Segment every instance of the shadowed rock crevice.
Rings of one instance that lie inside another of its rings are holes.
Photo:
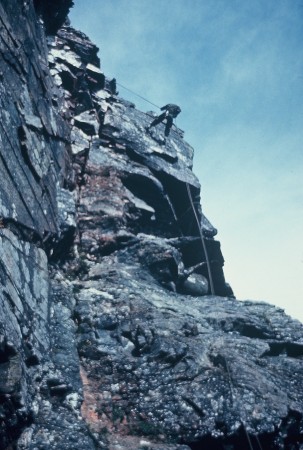
[[[302,373],[302,325],[267,303],[236,300],[223,272],[224,260],[216,230],[202,212],[199,181],[192,171],[194,150],[183,138],[183,131],[174,126],[165,144],[162,124],[147,133],[146,128],[156,116],[154,112],[142,113],[130,102],[118,96],[114,80],[107,79],[101,70],[98,49],[86,35],[67,25],[66,16],[72,1],[11,1],[0,5],[1,36],[0,53],[0,372],[0,449],[41,450],[135,450],[246,449],[299,450],[302,445],[303,384]],[[210,278],[205,256],[209,259],[215,294],[210,296]]]
[[[282,421],[283,437],[276,432],[259,434],[260,435],[248,432],[244,425],[242,424],[234,435],[235,436],[227,436],[223,439],[210,436],[207,436],[199,441],[194,443],[187,443],[190,449],[195,450],[202,450],[206,448],[210,448],[216,450],[227,450],[260,449],[270,449],[277,450],[281,448],[288,450],[294,449],[298,449],[302,446],[303,441],[300,429],[300,421],[303,419],[297,413],[290,411],[288,415]],[[218,429],[220,429],[222,424],[218,422]]]
[[[74,2],[71,0],[33,0],[34,5],[36,10],[38,14],[40,14],[44,21],[46,32],[48,34],[55,34],[58,30],[63,24],[66,20],[69,10],[73,6]]]
[[[288,342],[268,342],[270,349],[261,356],[266,357],[284,355],[289,357],[296,358],[301,358],[302,360],[303,354],[303,344]]]

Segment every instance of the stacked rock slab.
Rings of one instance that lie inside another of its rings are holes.
[[[133,104],[117,96],[112,84],[101,72],[97,47],[82,33],[62,24],[71,2],[67,0],[23,2],[15,0],[0,6],[1,35],[0,58],[1,93],[0,156],[0,449],[78,450],[85,449],[121,450],[250,449],[302,449],[303,379],[303,348],[302,325],[284,314],[282,310],[261,302],[237,302],[224,278],[223,259],[215,229],[201,212],[199,182],[192,171],[193,150],[183,139],[183,132],[174,126],[165,146],[162,124],[147,134],[146,128],[155,114],[139,112]],[[199,230],[188,194],[191,193],[209,257],[215,295],[210,295],[210,280]]]

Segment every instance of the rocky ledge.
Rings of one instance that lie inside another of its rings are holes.
[[[108,80],[101,71],[97,47],[82,33],[63,23],[71,1],[23,2],[15,0],[0,6],[1,33],[0,62],[1,87],[0,158],[1,185],[0,199],[0,449],[78,450],[89,449],[117,450],[256,449],[303,449],[303,346],[302,325],[267,303],[236,300],[223,272],[224,261],[214,227],[202,213],[199,182],[192,171],[193,149],[184,140],[182,131],[174,126],[167,141],[163,142],[163,125],[145,131],[155,113],[143,113],[117,94],[114,80]]]

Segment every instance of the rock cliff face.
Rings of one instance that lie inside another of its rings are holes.
[[[222,267],[224,262],[214,228],[201,212],[199,182],[192,171],[193,150],[183,139],[183,132],[174,127],[165,145],[162,126],[145,131],[153,115],[140,112],[130,103],[116,95],[115,85],[101,73],[97,47],[83,34],[67,25],[62,26],[72,1],[13,1],[0,3],[1,42],[0,47],[0,175],[0,449],[45,450],[107,449],[111,450],[284,449],[303,449],[303,348],[302,325],[274,307],[264,303],[237,301],[225,280]]]

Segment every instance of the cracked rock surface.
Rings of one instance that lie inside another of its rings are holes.
[[[302,325],[279,309],[263,302],[237,301],[224,276],[224,261],[219,242],[215,238],[217,231],[200,210],[200,182],[192,171],[194,150],[183,138],[183,131],[174,126],[168,139],[164,143],[164,124],[146,131],[155,114],[138,111],[134,105],[116,94],[114,82],[103,75],[97,47],[82,33],[64,22],[72,1],[12,1],[0,4],[1,41],[0,48],[0,175],[0,450],[197,450],[201,449],[236,450],[250,449],[299,450],[303,448],[303,344]]]

